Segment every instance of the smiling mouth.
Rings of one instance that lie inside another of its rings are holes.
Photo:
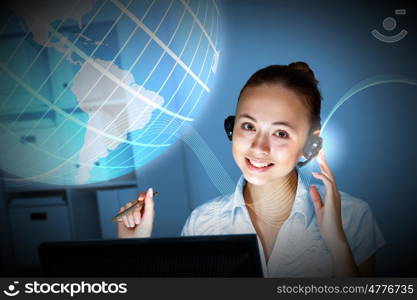
[[[264,170],[268,169],[274,165],[274,163],[262,162],[252,160],[246,157],[245,158],[247,164],[251,169],[258,170]]]

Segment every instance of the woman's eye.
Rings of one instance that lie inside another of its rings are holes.
[[[242,129],[247,130],[254,130],[254,127],[249,123],[243,123],[241,126]]]
[[[249,123],[246,122],[241,124],[241,128],[244,130],[253,131],[255,130],[255,127],[250,123]],[[287,132],[282,130],[278,130],[275,134],[276,136],[280,138],[284,138],[284,139],[289,137],[289,136]]]
[[[277,136],[280,138],[288,138],[289,136],[287,132],[283,131],[279,130],[281,131],[277,131],[276,133],[276,137]]]

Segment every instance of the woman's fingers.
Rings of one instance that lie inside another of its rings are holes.
[[[125,226],[125,227],[129,228],[130,226],[128,222],[127,216],[125,214],[122,218],[123,222]]]
[[[136,208],[133,213],[135,224],[138,225],[140,224],[143,218],[142,214],[143,210],[142,208]],[[146,193],[142,192],[139,196],[137,200],[141,202],[144,201],[145,201]],[[142,206],[143,208],[143,205]]]
[[[130,224],[129,221],[128,216],[126,213],[122,218],[123,221],[126,227],[130,228]],[[123,211],[127,209],[132,205],[131,203],[127,203],[124,207]]]
[[[331,171],[326,158],[323,150],[320,150],[317,160],[318,160],[320,168],[322,172],[322,173],[326,174],[327,177],[333,181],[334,181],[334,177],[332,171]]]
[[[127,216],[129,223],[130,227],[133,227],[131,228],[135,227],[135,223],[133,215],[131,213]]]
[[[322,180],[324,185],[327,187],[329,184],[329,186],[333,184],[333,182],[326,174],[322,172],[323,173],[312,172],[312,175],[316,178]]]
[[[130,228],[135,226],[135,221],[132,212],[129,212],[122,217],[123,223],[124,223],[126,227]],[[129,202],[124,206],[122,211],[123,211],[129,208],[133,205],[131,202]]]
[[[333,200],[335,193],[335,188],[336,188],[333,181],[326,175],[322,173],[313,172],[312,175],[316,178],[322,180],[323,183],[326,189],[326,194],[325,198],[327,199],[327,195],[329,195]]]
[[[313,204],[315,208],[316,212],[317,213],[320,208],[323,207],[323,202],[319,193],[316,186],[311,186],[310,188],[310,192]]]
[[[153,191],[151,187],[147,192],[142,192],[137,199],[139,202],[143,202],[144,209],[138,207],[133,209],[124,215],[121,219],[127,228],[133,228],[142,223],[146,219],[150,220],[151,225],[153,221],[154,210]],[[119,213],[124,211],[132,206],[134,202],[127,202],[126,205],[120,208]]]
[[[140,211],[140,209],[138,208],[136,208],[133,213],[134,220],[136,225],[139,225],[141,220]]]
[[[138,200],[141,201],[145,199],[146,193],[147,192],[141,192],[139,195]]]
[[[143,219],[145,223],[151,224],[153,223],[154,211],[154,205],[153,192],[153,188],[149,188],[146,194],[145,201],[145,206],[143,215]]]

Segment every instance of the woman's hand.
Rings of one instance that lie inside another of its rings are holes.
[[[317,218],[317,219],[322,237],[332,256],[336,274],[341,275],[354,276],[358,275],[358,270],[353,258],[351,250],[344,233],[341,214],[341,199],[340,194],[337,188],[334,176],[329,167],[325,156],[323,150],[321,150],[318,156],[318,160],[321,171],[321,173],[313,172],[313,176],[323,182],[326,190],[324,200],[321,197],[316,186],[310,186],[310,191]]]
[[[333,246],[346,241],[343,229],[341,215],[341,201],[334,177],[327,163],[327,161],[322,150],[321,150],[317,158],[321,171],[321,173],[312,172],[314,177],[322,181],[326,189],[325,196],[323,201],[315,185],[310,187],[310,191],[322,237],[325,241],[326,245],[330,248]]]
[[[144,201],[144,205],[141,209],[137,208],[123,216],[121,221],[118,221],[117,228],[119,238],[134,238],[151,237],[152,230],[153,226],[154,216],[154,205],[153,192],[152,188],[149,188],[146,193],[140,193],[138,200],[140,201]],[[132,202],[128,202],[124,207],[120,208],[119,213],[132,206]]]

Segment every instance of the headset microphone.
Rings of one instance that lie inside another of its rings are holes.
[[[310,135],[310,136],[303,150],[303,154],[306,159],[305,161],[299,162],[298,162],[297,166],[302,167],[312,160],[315,156],[317,156],[322,147],[323,139],[319,136],[314,135]],[[224,124],[224,128],[226,132],[227,136],[229,140],[232,140],[233,131],[235,119],[235,116],[229,116],[225,119]]]

